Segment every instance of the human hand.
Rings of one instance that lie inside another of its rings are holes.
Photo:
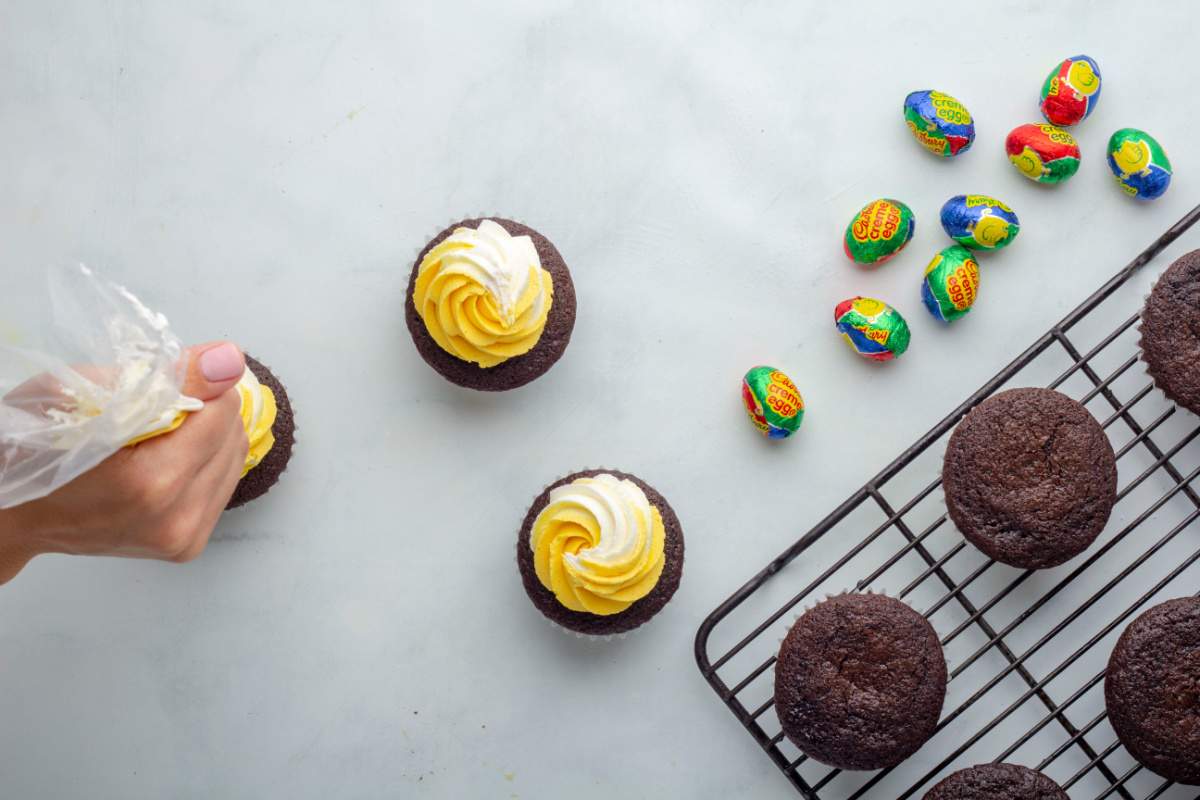
[[[204,409],[192,413],[177,430],[120,450],[102,463],[43,498],[0,511],[0,585],[13,578],[36,554],[61,553],[162,559],[180,563],[196,558],[203,550],[242,473],[248,446],[240,415],[240,398],[233,388],[242,375],[246,362],[236,346],[225,341],[190,347],[183,394],[205,401]]]

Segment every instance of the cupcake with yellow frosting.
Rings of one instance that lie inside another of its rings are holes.
[[[554,245],[532,228],[503,218],[466,219],[439,233],[419,254],[412,270],[406,301],[406,323],[421,357],[447,380],[462,386],[483,391],[502,391],[522,386],[548,371],[562,355],[570,341],[576,314],[575,293],[569,270]]]
[[[249,446],[242,476],[226,508],[236,508],[266,493],[277,481],[289,462],[294,442],[295,424],[291,405],[285,389],[269,369],[249,355],[245,355],[246,369],[235,388],[241,400],[241,417],[249,442]]]
[[[645,623],[665,606],[679,586],[684,561],[684,538],[679,520],[663,496],[636,476],[613,470],[587,470],[566,476],[545,489],[533,503],[524,520],[517,542],[517,561],[524,587],[533,604],[554,623],[581,634],[608,635],[626,632]]]

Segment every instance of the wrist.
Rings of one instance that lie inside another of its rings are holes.
[[[0,585],[5,584],[17,575],[31,559],[44,550],[38,545],[38,538],[21,506],[7,509],[0,509]]]

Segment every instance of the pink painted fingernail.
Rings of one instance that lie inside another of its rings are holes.
[[[241,376],[245,367],[242,355],[236,346],[231,343],[222,343],[201,353],[199,357],[199,368],[205,379],[211,382],[220,382],[230,380]]]

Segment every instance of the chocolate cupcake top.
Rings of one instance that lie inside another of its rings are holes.
[[[1105,527],[1116,498],[1117,471],[1114,452],[1102,428],[1082,405],[1057,391],[1036,388],[1006,390],[987,399],[970,412],[952,433],[945,455],[942,476],[949,515],[964,537],[987,555],[1003,563],[1024,568],[1045,568],[1059,565],[1086,549]]]
[[[775,707],[784,732],[807,756],[840,769],[871,770],[894,766],[918,750],[935,732],[946,694],[947,670],[942,648],[934,630],[924,618],[902,602],[883,595],[845,594],[830,598],[805,613],[791,628],[780,649],[775,672]]]
[[[1137,761],[1162,776],[1184,784],[1200,785],[1200,598],[1187,597],[1167,601],[1144,612],[1127,627],[1111,654],[1106,673],[1105,696],[1109,720],[1123,745]]]
[[[989,764],[970,767],[951,774],[936,785],[924,796],[924,800],[1069,800],[1067,793],[1054,781],[1044,774],[1026,767],[1007,763]]]
[[[553,244],[533,228],[502,218],[461,220],[435,236],[419,254],[411,272],[405,304],[406,323],[420,356],[436,371],[454,384],[481,391],[502,391],[520,387],[545,373],[560,359],[571,339],[576,315],[576,297],[569,269]]]
[[[1200,297],[1200,249],[1178,258],[1160,277],[1147,300],[1141,315],[1141,338],[1142,354],[1149,372],[1157,384],[1171,400],[1194,413],[1200,413]]]

